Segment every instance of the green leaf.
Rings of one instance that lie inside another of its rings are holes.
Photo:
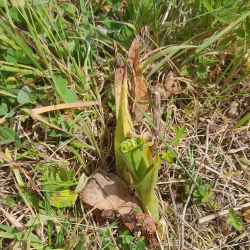
[[[108,101],[108,105],[111,109],[114,113],[116,111],[116,107],[114,103],[112,101]]]
[[[60,7],[66,11],[64,12],[68,12],[70,14],[74,14],[76,12],[76,8],[73,4],[69,4],[64,3],[60,4]]]
[[[31,59],[29,57],[25,52],[21,50],[17,50],[16,53],[17,62],[19,63],[26,64],[31,64],[33,63]]]
[[[117,248],[118,247],[114,244],[109,243],[107,246],[109,250],[116,250]]]
[[[229,211],[230,217],[227,221],[228,224],[232,224],[237,230],[242,230],[243,228],[241,224],[242,220],[241,215],[240,213],[235,213],[233,209],[234,208],[229,208]]]
[[[93,53],[92,39],[90,27],[89,18],[89,12],[87,10],[85,1],[81,0],[80,3],[80,7],[82,14],[83,23],[84,31],[84,35],[87,42],[88,46],[90,50],[88,57],[89,63],[92,72],[93,70],[92,52]]]
[[[84,248],[86,239],[84,235],[85,234],[82,234],[76,246],[75,250],[80,250],[85,249],[85,246]]]
[[[3,205],[10,207],[10,208],[14,206],[15,202],[11,197],[5,197],[7,198],[0,199],[0,206]]]
[[[28,202],[31,206],[37,208],[35,209],[44,208],[44,203],[42,199],[39,199],[41,198],[37,195],[31,193],[24,190],[22,192],[24,196]],[[21,194],[20,196],[22,197]]]
[[[187,134],[184,133],[185,129],[186,131],[186,126],[184,125],[182,125],[181,129],[176,125],[174,125],[174,129],[176,136],[176,138],[173,142],[173,144],[178,144],[180,139],[186,137]]]
[[[5,232],[0,232],[0,238],[13,239],[21,239],[23,234],[23,232],[16,233],[16,234]]]
[[[144,212],[140,209],[142,208],[136,207],[131,210],[133,211],[140,212]]]
[[[17,62],[16,53],[14,49],[11,48],[7,50],[6,57],[5,56],[6,61],[16,64],[17,64]]]
[[[67,103],[72,103],[76,101],[77,97],[76,93],[75,93],[69,89],[67,87],[67,82],[65,78],[61,75],[58,75],[55,79],[56,83],[62,94],[64,98]]]
[[[64,167],[60,167],[59,165],[59,169],[58,169],[60,174],[59,174],[62,181],[66,181],[64,182],[68,181],[68,176],[66,171]]]
[[[199,191],[200,190],[194,190],[193,195],[195,197],[200,197],[201,195]]]
[[[86,173],[83,173],[80,178],[76,188],[75,187],[75,191],[73,192],[78,193],[80,193],[85,187],[87,183],[90,178],[91,177],[88,177],[84,174]]]
[[[80,141],[75,139],[75,140],[70,141],[70,145],[75,146],[73,147],[84,148],[94,150],[96,150],[96,148],[90,145],[84,143]]]
[[[69,227],[70,223],[68,223],[70,218],[70,216],[68,216],[65,221],[62,225],[58,233],[57,232],[56,244],[56,248],[60,248],[63,244],[64,240],[64,236],[66,232],[68,227]]]
[[[234,212],[233,208],[229,208],[229,213],[231,217],[234,217]]]
[[[0,145],[8,144],[9,143],[13,142],[13,139],[8,139],[10,140],[4,140],[0,141]]]
[[[134,237],[130,235],[126,235],[124,238],[125,243],[130,244],[134,239]]]
[[[202,203],[202,197],[200,196],[196,197],[193,197],[193,201],[195,205],[200,206]]]
[[[149,214],[148,209],[154,221],[159,221],[158,200],[156,195],[154,191],[154,187],[157,181],[158,172],[160,161],[157,151],[154,160],[152,154],[152,150],[147,143],[144,143],[143,137],[137,137],[135,138],[127,138],[121,143],[120,148],[121,153],[124,160],[129,170],[134,181],[133,186],[136,190],[138,196],[142,203],[145,213]]]
[[[217,49],[221,48],[228,45],[230,42],[235,40],[236,38],[236,37],[234,34],[233,36],[229,36],[221,39],[217,46]]]
[[[163,150],[161,160],[166,160],[169,165],[171,165],[173,163],[173,159],[175,158],[171,151],[168,149],[167,152],[164,152]]]
[[[7,4],[7,6],[11,6],[11,5],[9,1],[1,0],[0,1],[0,7],[5,7],[5,1]]]
[[[2,138],[9,140],[14,141],[15,145],[15,147],[19,147],[20,143],[20,139],[18,134],[13,130],[10,128],[3,127],[5,128],[1,128],[0,131],[0,136],[2,136]]]
[[[234,125],[232,129],[238,128],[240,126],[247,121],[249,121],[250,119],[250,112],[247,114]]]
[[[124,36],[128,39],[130,39],[134,34],[134,30],[130,27],[126,25],[124,26],[123,27],[122,32]]]
[[[199,68],[198,66],[197,73],[198,78],[202,79],[206,79],[207,77],[207,67],[203,65],[199,65],[201,66]]]
[[[106,17],[104,21],[103,21],[107,28],[112,31],[115,32],[119,32],[123,26],[124,25],[120,22],[115,20],[114,18],[110,17]]]
[[[216,65],[219,61],[219,59],[211,56],[207,56],[206,58],[205,56],[203,61],[206,66],[211,66]]]
[[[194,69],[190,68],[192,67],[188,67],[186,68],[181,71],[181,74],[184,76],[191,76],[189,77],[193,76],[194,73]]]
[[[10,9],[10,13],[14,20],[16,20],[16,21],[24,23],[25,21],[25,20],[21,14],[19,9],[17,7],[13,7]]]
[[[203,198],[202,197],[202,202],[206,202],[210,201],[212,196],[213,196],[214,192],[210,191],[211,190],[207,190],[205,191],[200,191],[201,194]]]
[[[214,10],[213,9],[212,5],[213,3],[213,1],[209,0],[203,0],[203,3],[206,9],[210,11]]]
[[[52,130],[48,133],[49,136],[56,137],[68,137],[69,135],[68,134],[63,132],[59,130],[54,129]],[[44,125],[43,129],[45,127]]]
[[[6,101],[3,97],[2,100],[0,107],[0,116],[6,115],[7,114],[9,109]]]
[[[180,134],[179,133],[179,127],[176,125],[174,125],[174,130],[176,135]]]
[[[51,206],[58,207],[58,208],[62,208],[70,206],[75,203],[76,200],[78,196],[79,195],[70,190],[66,189],[67,190],[63,190],[51,196],[50,202]]]
[[[179,133],[180,137],[181,138],[183,138],[187,135],[185,134],[184,133],[186,129],[186,127],[187,126],[183,125],[182,126]]]
[[[30,102],[29,101],[31,96],[31,92],[28,86],[23,86],[25,87],[22,87],[18,94],[17,99],[17,101],[21,104]]]
[[[203,182],[201,177],[199,175],[196,180],[197,184],[200,186],[202,186]]]
[[[63,94],[65,98],[65,99],[68,103],[72,103],[76,101],[77,97],[76,93],[70,90],[71,89],[66,89],[66,90]]]
[[[168,149],[167,151],[167,155],[166,160],[169,165],[171,165],[173,163],[173,159],[175,158],[171,151]]]

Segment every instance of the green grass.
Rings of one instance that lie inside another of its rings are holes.
[[[162,0],[129,0],[71,1],[26,0],[18,1],[0,0],[0,214],[0,248],[12,247],[16,249],[153,249],[148,243],[120,228],[120,222],[103,222],[98,215],[89,213],[91,209],[73,191],[82,189],[97,169],[115,173],[114,139],[115,129],[114,80],[115,53],[113,42],[117,42],[118,56],[127,64],[128,49],[136,36],[140,44],[140,64],[149,92],[158,83],[164,84],[164,80],[170,71],[174,72],[182,87],[182,93],[161,100],[161,128],[156,128],[152,121],[154,107],[150,98],[150,108],[142,121],[134,126],[138,135],[148,131],[157,133],[159,153],[163,152],[157,187],[157,191],[161,215],[168,227],[160,229],[161,245],[154,248],[163,249],[184,249],[216,249],[248,244],[247,234],[249,227],[239,213],[232,213],[234,207],[248,202],[249,184],[248,163],[250,159],[249,142],[250,101],[249,94],[249,56],[250,20],[249,1],[223,0],[219,1],[203,0],[176,1]],[[85,107],[81,109],[66,109],[44,112],[42,119],[78,137],[73,139],[67,134],[30,117],[31,110],[37,107],[88,101],[98,101],[99,105]],[[232,207],[228,216],[199,225],[197,221],[199,217],[211,214]],[[237,214],[237,221],[232,221]]]

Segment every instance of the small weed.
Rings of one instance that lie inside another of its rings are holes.
[[[75,173],[73,169],[67,172],[66,172],[65,168],[61,167],[57,168],[54,168],[49,165],[44,164],[46,165],[41,166],[37,165],[37,170],[41,173],[40,180],[42,183],[44,187],[44,191],[49,195],[51,194],[50,199],[50,205],[58,208],[62,208],[70,206],[75,203],[75,202],[77,198],[79,196],[68,188],[70,187],[77,184],[75,177]]]
[[[36,168],[39,173],[41,173],[40,180],[43,184],[44,185],[50,186],[50,190],[45,190],[52,192],[62,190],[69,187],[77,184],[75,177],[75,174],[73,169],[67,172],[66,172],[65,168],[61,167],[55,168],[47,164],[42,165],[38,163]]]
[[[182,127],[180,128],[176,125],[174,125],[174,129],[176,136],[176,137],[172,143],[175,145],[179,144],[181,138],[183,138],[187,136],[187,135],[188,134],[184,133],[186,129],[186,126],[184,125],[180,126]],[[162,152],[161,160],[166,160],[166,161],[170,166],[173,162],[175,157],[174,156],[172,152],[168,149],[165,153],[165,151]]]
[[[180,141],[180,139],[186,137],[187,135],[188,134],[184,133],[186,129],[186,126],[184,125],[183,124],[181,128],[180,128],[176,125],[174,125],[174,129],[176,136],[175,141],[174,139],[173,144],[178,144]]]
[[[119,234],[118,245],[120,249],[127,250],[144,250],[146,246],[147,242],[147,241],[144,236],[140,237],[140,233],[139,232],[137,236],[133,236],[129,233],[131,232],[124,226],[121,226],[119,229]]]
[[[14,206],[15,202],[12,198],[8,196],[8,197],[1,199],[0,200],[0,206],[6,206],[10,207],[10,208]]]
[[[106,226],[106,228],[101,229],[101,233],[100,240],[102,245],[102,249],[105,250],[116,250],[116,245],[110,242],[112,241],[111,238],[111,231],[108,226],[107,228]]]
[[[242,220],[241,214],[239,213],[235,213],[233,208],[229,208],[229,213],[230,217],[227,220],[227,224],[231,224],[238,230],[242,230],[243,228],[241,224]]]
[[[207,203],[213,207],[215,210],[216,206],[216,202],[213,202],[212,199],[211,199],[214,193],[211,189],[214,185],[214,181],[211,182],[211,184],[203,184],[202,178],[201,177],[197,177],[196,181],[199,186],[195,186],[192,196],[194,204],[199,205],[200,205],[203,203]],[[182,196],[182,201],[186,202],[187,199],[190,192],[191,184],[191,182],[189,182],[189,183],[186,187],[185,193]]]
[[[163,151],[162,153],[161,160],[166,160],[169,165],[171,165],[172,164],[175,157],[174,156],[168,148],[167,152]]]

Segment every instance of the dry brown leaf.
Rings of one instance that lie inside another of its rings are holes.
[[[181,87],[178,80],[176,78],[173,72],[171,71],[170,71],[166,78],[164,87],[165,87],[166,90],[170,92],[170,94],[177,94],[181,93]]]
[[[126,70],[126,65],[122,61],[117,58],[116,57],[115,72],[115,88],[116,112],[116,117],[118,117],[119,110],[120,106],[120,100],[122,84],[123,84],[124,74]]]
[[[240,104],[238,102],[234,101],[235,102],[231,102],[229,106],[228,115],[230,118],[234,118],[233,119],[238,117],[240,113]]]
[[[145,112],[148,110],[149,104],[142,104],[144,101],[145,103],[149,101],[149,97],[146,85],[143,79],[139,63],[139,42],[135,39],[134,39],[129,50],[128,55],[128,62],[130,66],[132,71],[132,75],[131,84],[130,94],[134,100],[138,103],[139,103],[140,108]],[[143,117],[143,115],[141,112],[132,100],[129,100],[129,104],[132,112],[134,112],[136,121],[140,121]]]
[[[160,83],[158,83],[152,88],[152,92],[159,92],[161,97],[164,99],[167,99],[170,95],[171,94],[167,91],[166,90]]]
[[[247,209],[243,214],[243,216],[244,220],[248,223],[250,223],[250,209]]]
[[[158,243],[156,235],[157,228],[156,227],[157,223],[153,221],[152,217],[143,213],[135,211],[130,211],[128,214],[122,215],[117,211],[115,210],[106,210],[102,212],[102,217],[112,219],[114,220],[117,219],[121,222],[120,223],[124,225],[136,236],[141,232],[141,235],[145,236],[145,238],[149,241],[151,245],[157,245]]]
[[[160,94],[162,98],[167,99],[172,94],[178,94],[182,92],[181,86],[180,86],[179,82],[172,71],[170,71],[167,76],[165,80],[165,84],[163,85],[162,85],[159,83],[157,83],[153,89],[153,92],[158,91]]]
[[[130,189],[128,187],[117,175],[100,172],[97,172],[89,182],[86,187],[80,195],[80,197],[84,202],[101,210],[118,209],[121,214],[126,214],[132,209],[141,206],[137,197],[132,197],[130,193]]]

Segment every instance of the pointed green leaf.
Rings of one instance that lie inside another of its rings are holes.
[[[18,134],[13,130],[11,128],[7,128],[5,127],[0,129],[0,137],[1,135],[3,139],[6,139],[2,140],[2,144],[3,142],[4,141],[6,142],[3,144],[7,143],[14,141],[15,145],[15,147],[19,147],[20,143],[20,139]],[[0,139],[1,140],[1,137]]]

